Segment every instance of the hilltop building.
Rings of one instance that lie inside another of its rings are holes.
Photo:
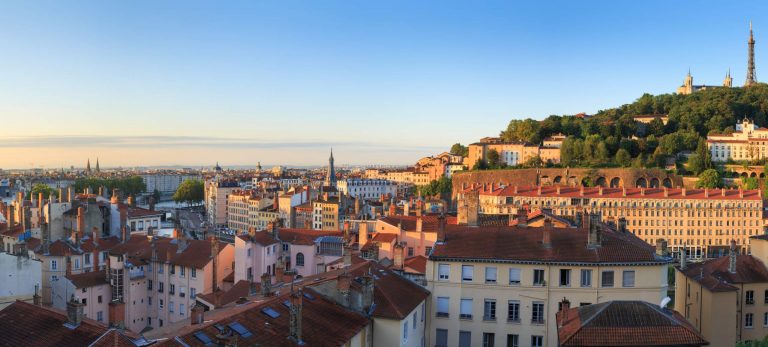
[[[725,162],[729,160],[744,161],[768,158],[768,129],[761,127],[757,127],[753,121],[745,117],[741,122],[736,124],[734,133],[728,134],[711,134],[707,136],[707,145],[713,161],[720,162]]]

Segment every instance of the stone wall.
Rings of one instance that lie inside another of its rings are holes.
[[[457,172],[452,177],[453,190],[452,199],[456,196],[458,190],[466,188],[473,184],[530,186],[537,185],[556,185],[577,186],[582,185],[610,187],[682,187],[683,181],[681,177],[661,169],[606,168],[599,169],[579,168],[543,168],[541,169],[520,169],[498,170],[469,171]]]

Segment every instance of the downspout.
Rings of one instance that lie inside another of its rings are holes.
[[[738,294],[739,305],[739,309],[737,313],[737,319],[738,337],[737,341],[741,341],[742,339],[742,330],[743,328],[741,319],[743,311],[743,302],[742,298],[743,292],[743,282],[740,287],[741,287],[741,289]],[[754,326],[754,321],[753,324]]]

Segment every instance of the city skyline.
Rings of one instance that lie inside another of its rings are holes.
[[[765,5],[757,2],[709,3],[693,9],[685,4],[552,3],[547,5],[497,3],[422,3],[352,4],[337,2],[291,4],[234,2],[225,5],[150,2],[61,4],[54,1],[40,7],[21,2],[0,4],[0,34],[7,45],[5,63],[0,68],[0,111],[4,120],[0,133],[0,168],[81,167],[87,158],[101,158],[103,167],[149,165],[253,165],[257,162],[290,165],[323,165],[332,146],[341,162],[352,164],[405,164],[448,149],[455,142],[467,144],[498,133],[512,119],[595,111],[631,102],[644,93],[674,93],[690,68],[696,83],[718,84],[729,70],[739,86],[745,80],[748,22],[754,22],[758,82],[768,42],[768,21],[759,14]],[[632,13],[621,22],[611,20]],[[700,27],[694,23],[719,23]]]

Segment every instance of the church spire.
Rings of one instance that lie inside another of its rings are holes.
[[[723,85],[725,87],[731,88],[732,86],[732,78],[730,73],[730,69],[728,69],[728,71],[724,80]]]
[[[99,161],[98,157],[97,157],[95,169],[95,170],[98,174],[100,171]]]
[[[90,160],[88,157],[86,169],[86,173],[89,174],[91,173],[91,169]]]
[[[325,186],[334,187],[336,187],[336,177],[334,165],[334,159],[333,155],[332,148],[331,148],[329,160],[329,167],[327,173],[327,175],[325,181]]]
[[[747,74],[744,86],[749,86],[753,85],[757,83],[755,70],[754,55],[754,49],[755,41],[753,35],[752,27],[752,23],[750,20],[750,32],[748,44],[748,61]]]

